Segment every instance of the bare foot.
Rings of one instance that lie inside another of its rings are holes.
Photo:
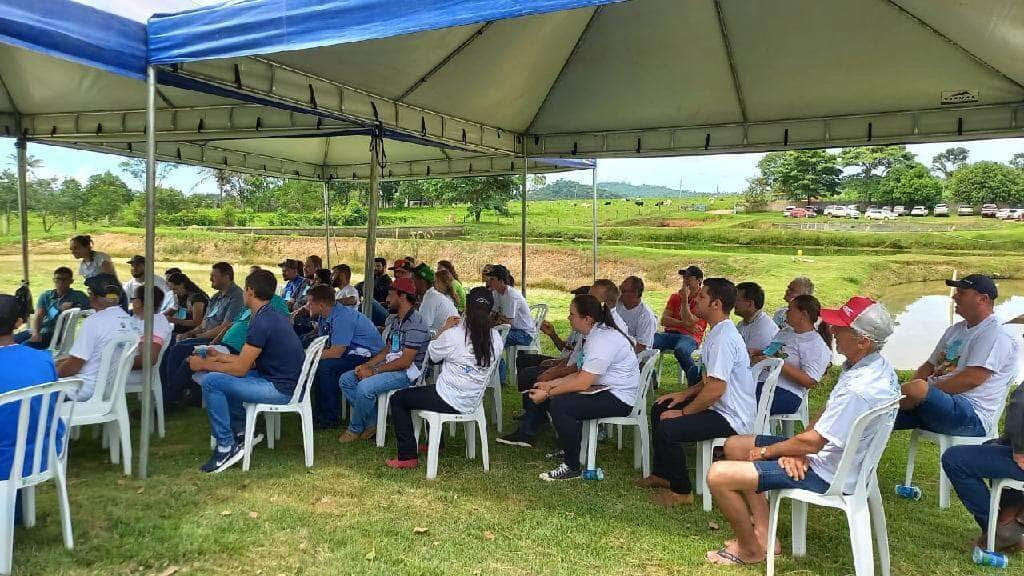
[[[747,565],[760,563],[765,561],[764,555],[759,556],[753,555],[746,555],[734,546],[726,546],[716,551],[710,551],[706,554],[706,558],[709,563],[720,565]]]
[[[737,539],[729,539],[724,542],[725,547],[732,549],[736,548],[738,545]],[[781,542],[777,538],[775,549],[775,556],[779,556],[783,555],[783,550]],[[759,540],[760,543],[760,537]]]

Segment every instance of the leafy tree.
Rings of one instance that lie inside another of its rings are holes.
[[[488,177],[455,179],[448,180],[464,190],[462,196],[469,204],[467,210],[468,214],[473,217],[475,222],[479,223],[483,212],[487,210],[492,210],[501,215],[509,215],[507,204],[512,197],[514,187],[521,186],[521,177],[501,176],[492,176]]]
[[[1024,171],[1024,153],[1015,153],[1009,162],[1010,166],[1016,169]]]
[[[118,168],[139,184],[140,190],[144,190],[146,181],[146,160],[143,158],[133,158],[126,158],[118,164]],[[165,179],[171,174],[179,168],[178,164],[163,162],[156,162],[156,187],[162,186]]]
[[[10,170],[4,170],[0,175],[0,210],[2,210],[2,231],[4,235],[8,235],[10,228],[9,220],[11,211],[17,208],[18,200],[18,179],[16,174]]]
[[[277,181],[272,190],[274,205],[278,208],[292,213],[315,214],[323,214],[323,188],[321,183],[303,180],[290,180]]]
[[[67,178],[62,182],[60,186],[55,192],[52,202],[52,207],[53,213],[59,217],[70,220],[73,230],[77,230],[77,224],[83,209],[88,200],[83,185],[77,179],[71,178]]]
[[[1024,175],[1020,171],[998,162],[983,161],[963,166],[954,172],[945,185],[951,199],[958,202],[976,205],[984,203],[1024,203]]]
[[[243,183],[238,192],[238,198],[243,208],[255,212],[270,212],[276,210],[274,190],[281,180],[258,175],[248,175],[243,178]]]
[[[811,201],[815,198],[827,197],[835,194],[839,184],[841,171],[838,165],[836,156],[824,150],[797,150],[793,151],[767,153],[758,164],[762,177],[775,195],[794,200],[804,200]]]
[[[948,179],[952,176],[954,172],[967,163],[969,152],[965,147],[952,147],[934,156],[932,160],[932,170],[941,174],[944,179]]]
[[[914,157],[902,144],[897,146],[868,146],[845,148],[839,153],[839,161],[844,169],[856,169],[853,173],[846,176],[843,180],[844,193],[869,203],[881,200],[878,196],[881,178],[895,167],[915,162]]]
[[[82,211],[83,216],[93,219],[102,219],[109,220],[120,212],[123,207],[132,201],[133,194],[126,183],[119,177],[107,171],[101,174],[95,174],[90,177],[85,186],[85,197],[86,201]]]
[[[60,217],[57,211],[57,182],[56,178],[51,178],[47,179],[36,179],[29,182],[28,195],[29,206],[37,213],[41,216],[43,226],[45,231],[49,232]]]
[[[761,176],[748,178],[748,185],[744,192],[744,199],[747,205],[753,207],[765,207],[772,199],[772,193],[766,178]]]
[[[942,183],[922,164],[916,163],[900,165],[890,169],[878,184],[879,200],[887,204],[910,206],[922,205],[931,206],[940,201],[942,194]]]

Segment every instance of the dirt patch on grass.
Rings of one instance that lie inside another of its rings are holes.
[[[660,227],[678,228],[691,228],[698,227],[706,223],[705,222],[696,220],[684,219],[667,219],[665,220],[661,220],[659,224]]]

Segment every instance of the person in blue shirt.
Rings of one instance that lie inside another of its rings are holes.
[[[61,312],[73,308],[90,309],[89,298],[85,293],[71,288],[73,281],[73,275],[71,269],[67,267],[59,267],[53,271],[54,289],[42,293],[37,300],[36,312],[30,329],[14,335],[15,342],[42,350],[47,349],[52,338],[54,329],[57,319]]]
[[[245,343],[238,355],[220,353],[213,349],[199,349],[206,354],[193,354],[187,361],[194,372],[209,372],[200,377],[204,400],[216,446],[209,460],[199,469],[208,473],[218,473],[237,463],[243,456],[242,436],[245,424],[243,403],[288,404],[295,390],[305,356],[300,340],[291,328],[289,318],[269,305],[276,288],[276,280],[270,271],[256,270],[245,279],[244,303],[252,314]]]
[[[279,264],[283,278],[286,282],[282,296],[291,311],[293,311],[302,306],[303,299],[309,287],[309,281],[302,275],[301,270],[303,265],[300,261],[293,259],[286,259]]]
[[[383,349],[384,342],[373,323],[364,315],[335,301],[333,288],[327,285],[319,285],[310,289],[307,295],[307,304],[311,317],[317,319],[317,336],[329,336],[320,361],[314,381],[314,410],[315,426],[320,429],[337,428],[340,423],[339,412],[341,393],[338,383],[341,375],[363,364]]]

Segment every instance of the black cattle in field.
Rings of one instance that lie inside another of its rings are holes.
[[[657,207],[661,207],[665,205],[666,204],[662,201],[657,201],[655,205]]]
[[[606,206],[608,206],[612,204],[612,202],[610,201],[605,201],[604,204]]]
[[[644,201],[634,201],[635,205],[639,207],[643,207],[645,205]]]

